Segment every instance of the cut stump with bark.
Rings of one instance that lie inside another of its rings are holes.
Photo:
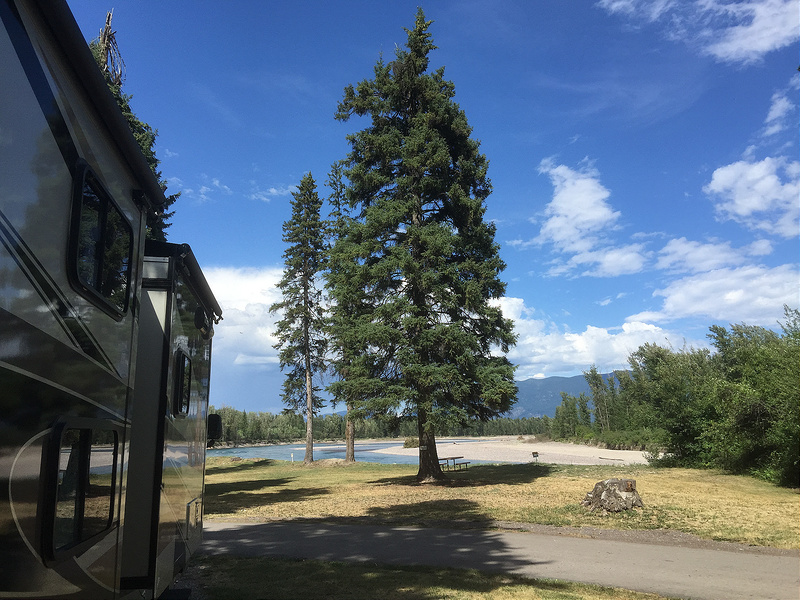
[[[592,491],[587,494],[581,504],[593,511],[599,509],[609,512],[619,512],[636,507],[643,508],[643,504],[641,498],[636,490],[636,481],[632,479],[623,479],[613,478],[597,482]]]

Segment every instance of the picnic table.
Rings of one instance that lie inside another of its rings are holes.
[[[441,467],[445,470],[459,470],[464,469],[465,471],[470,461],[463,461],[464,456],[455,456],[453,457],[441,457],[438,459]]]

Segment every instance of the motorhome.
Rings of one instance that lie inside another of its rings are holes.
[[[189,245],[146,241],[146,215],[164,202],[163,191],[138,147],[66,3],[60,0],[0,0],[0,233],[0,598],[156,598],[166,592],[201,540],[212,334],[222,314]]]

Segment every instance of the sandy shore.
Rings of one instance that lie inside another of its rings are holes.
[[[589,446],[556,442],[545,442],[531,441],[531,437],[521,441],[517,436],[498,436],[467,441],[462,439],[442,438],[437,440],[437,450],[439,458],[459,456],[469,461],[504,462],[513,463],[527,463],[533,461],[532,452],[539,452],[538,461],[544,463],[588,465],[612,465],[643,464],[647,462],[642,451],[610,450]],[[417,448],[404,448],[401,442],[394,446],[361,452],[362,460],[368,453],[415,456],[419,453]]]

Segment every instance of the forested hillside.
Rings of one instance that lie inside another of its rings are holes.
[[[562,392],[574,396],[589,393],[589,386],[583,374],[571,377],[549,377],[538,379],[533,378],[517,382],[518,391],[516,403],[507,414],[510,418],[553,417],[562,400]]]

